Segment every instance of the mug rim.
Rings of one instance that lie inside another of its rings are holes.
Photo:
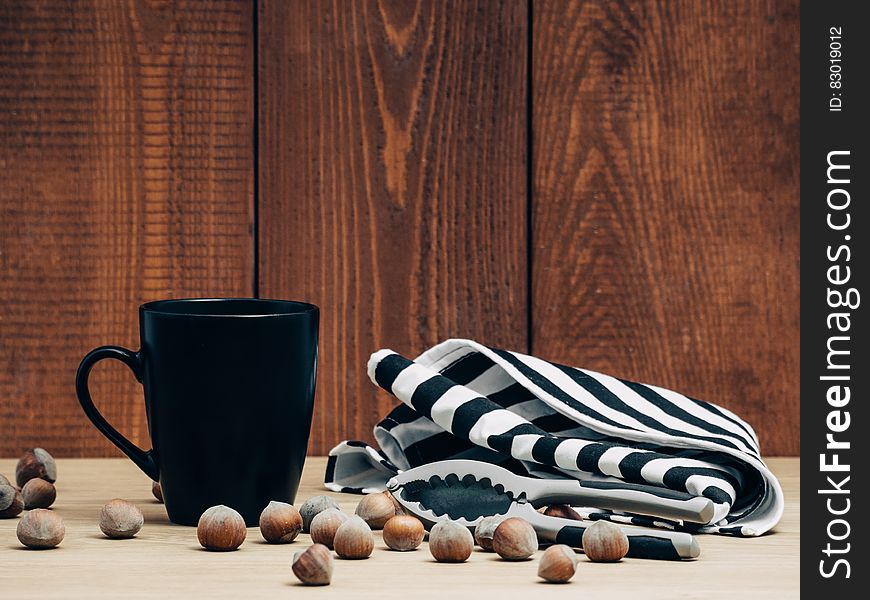
[[[307,302],[277,299],[244,297],[223,298],[217,297],[192,297],[190,298],[175,298],[150,301],[140,305],[140,311],[155,314],[178,317],[246,318],[279,317],[295,316],[318,313],[318,307]],[[198,304],[214,303],[221,304],[240,303],[240,302],[251,305],[272,306],[267,310],[247,314],[229,311],[217,312],[197,311],[194,307]],[[192,308],[189,310],[166,310],[172,305],[179,305]]]

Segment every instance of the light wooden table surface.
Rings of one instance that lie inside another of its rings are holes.
[[[302,534],[290,545],[267,545],[254,527],[248,530],[248,538],[237,552],[213,553],[200,549],[194,528],[170,525],[161,504],[152,499],[149,479],[125,459],[67,459],[58,461],[58,498],[53,508],[66,522],[66,537],[58,548],[46,551],[26,550],[17,541],[15,531],[18,519],[0,520],[0,598],[38,600],[57,598],[136,598],[166,600],[172,598],[308,598],[377,599],[525,598],[645,599],[720,598],[797,598],[799,594],[799,458],[781,458],[768,461],[786,491],[786,514],[774,533],[756,539],[738,539],[708,535],[698,537],[703,551],[699,560],[682,563],[631,559],[615,564],[593,564],[580,557],[577,574],[567,586],[539,583],[536,577],[537,559],[516,563],[501,562],[496,555],[476,550],[466,564],[435,564],[425,545],[411,553],[387,551],[376,531],[376,548],[371,558],[361,561],[336,561],[332,586],[321,588],[299,587],[289,567],[293,553],[310,545],[309,535]],[[138,537],[128,540],[108,540],[98,529],[98,514],[103,502],[118,496],[139,504],[147,521]],[[309,458],[297,502],[321,492],[325,458]],[[352,512],[360,496],[332,494],[346,511]],[[1,459],[0,472],[12,478],[15,460]]]

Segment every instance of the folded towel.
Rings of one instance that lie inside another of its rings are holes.
[[[759,536],[778,523],[784,508],[780,484],[761,459],[757,437],[751,426],[724,408],[662,388],[619,379],[590,370],[568,367],[519,353],[490,348],[469,340],[450,339],[429,349],[413,361],[387,349],[372,354],[367,370],[372,381],[403,402],[373,429],[380,451],[356,440],[343,442],[331,450],[324,484],[329,490],[362,493],[383,490],[386,482],[396,472],[440,460],[461,458],[488,461],[534,477],[568,477],[660,486],[709,498],[717,505],[713,519],[704,525],[674,522],[643,515],[616,513],[594,507],[582,507],[583,517],[696,532]]]

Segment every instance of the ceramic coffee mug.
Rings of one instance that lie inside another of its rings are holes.
[[[141,350],[137,352],[114,346],[99,347],[85,356],[78,369],[76,383],[77,398],[93,424],[151,478],[160,482],[169,519],[177,524],[196,525],[203,510],[222,503],[239,511],[248,526],[256,525],[260,512],[272,500],[294,502],[306,453],[312,415],[318,339],[319,311],[314,305],[299,302],[253,299],[185,299],[148,302],[139,308]],[[126,364],[143,385],[152,449],[145,452],[116,431],[97,410],[88,391],[88,376],[96,361],[110,357]]]

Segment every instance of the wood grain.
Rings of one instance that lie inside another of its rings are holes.
[[[125,459],[71,459],[59,461],[58,499],[53,508],[65,521],[66,537],[57,549],[37,552],[24,550],[14,536],[18,519],[0,520],[0,553],[3,557],[0,587],[8,598],[138,598],[152,600],[158,591],[161,600],[196,597],[229,598],[313,597],[335,599],[400,599],[489,598],[526,600],[538,597],[550,599],[605,598],[615,600],[695,598],[713,599],[754,598],[795,598],[799,596],[799,550],[800,544],[799,459],[772,459],[769,464],[782,483],[787,500],[784,517],[774,532],[759,538],[741,539],[710,535],[698,536],[702,552],[697,561],[679,562],[626,559],[619,563],[591,563],[580,556],[576,575],[568,585],[545,585],[535,578],[540,551],[531,561],[506,562],[489,553],[476,550],[466,564],[442,564],[433,561],[425,543],[416,552],[387,551],[379,532],[375,532],[375,551],[368,560],[336,560],[332,584],[324,588],[301,588],[290,569],[293,554],[310,546],[310,537],[303,533],[290,545],[264,544],[256,527],[248,529],[247,538],[238,551],[227,553],[205,552],[198,546],[195,529],[169,524],[163,507],[151,497],[149,480]],[[135,539],[110,541],[98,531],[99,507],[116,496],[136,503],[145,513],[145,525]],[[308,458],[296,504],[321,493],[325,458]],[[352,512],[360,496],[329,493],[346,513]],[[0,473],[11,475],[15,461],[0,459]]]
[[[0,455],[17,455],[27,446],[42,445],[57,455],[111,455],[117,452],[85,419],[73,394],[73,377],[79,360],[92,346],[113,343],[137,348],[137,304],[160,297],[200,295],[251,295],[253,278],[252,197],[252,3],[243,0],[92,2],[53,1],[2,2],[0,15],[0,227]],[[95,372],[95,397],[109,420],[138,443],[148,446],[141,390],[122,366],[111,366]]]
[[[369,353],[384,346],[411,355],[446,337],[465,337],[676,389],[730,407],[758,427],[765,453],[798,453],[799,279],[799,76],[798,3],[751,0],[723,3],[536,0],[530,9],[526,1],[151,0],[29,1],[0,3],[0,448],[0,456],[41,444],[58,455],[110,455],[116,451],[86,422],[72,394],[72,377],[80,357],[103,342],[137,347],[136,306],[143,301],[167,296],[260,294],[313,301],[323,309],[321,357],[312,450],[321,453],[348,436],[371,440],[370,429],[396,401],[370,384],[364,372]],[[142,446],[148,442],[140,389],[121,365],[96,370],[93,394],[110,420]],[[253,205],[255,160],[259,165],[259,223]]]
[[[679,390],[727,406],[758,427],[764,452],[776,454],[799,453],[799,14],[798,1],[772,3],[749,0],[727,3],[571,1],[535,1],[533,20],[533,146],[532,351],[541,356]]]
[[[322,453],[346,437],[371,439],[371,427],[397,402],[369,383],[364,367],[371,352],[386,346],[411,356],[445,337],[467,336],[496,345],[525,349],[527,327],[526,212],[526,113],[527,9],[524,2],[325,2],[298,0],[262,2],[259,16],[260,100],[260,295],[305,299],[322,307],[321,346],[312,451]]]

